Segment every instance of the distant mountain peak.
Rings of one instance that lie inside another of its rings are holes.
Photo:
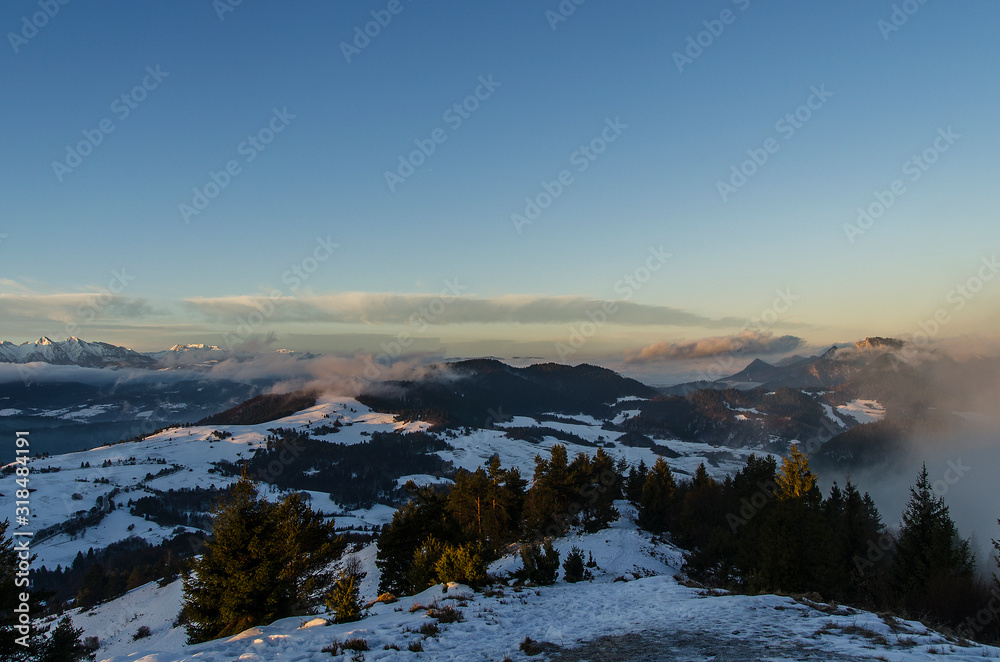
[[[55,365],[76,365],[84,367],[149,367],[154,363],[153,359],[128,348],[101,342],[89,342],[72,336],[64,341],[54,341],[45,335],[36,341],[17,344],[6,341],[0,342],[0,363],[24,364],[37,362]]]
[[[192,350],[222,351],[220,347],[213,345],[200,344],[175,344],[167,351],[176,352],[180,352]]]

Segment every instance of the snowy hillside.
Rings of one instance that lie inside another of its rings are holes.
[[[348,445],[368,440],[374,432],[427,430],[427,422],[397,423],[392,415],[374,412],[351,398],[326,397],[313,407],[283,419],[251,426],[198,426],[168,429],[136,442],[121,443],[37,460],[32,465],[33,523],[39,531],[106,507],[110,497],[119,506],[157,492],[195,488],[225,487],[238,479],[218,473],[212,463],[247,458],[264,445],[268,429],[289,428],[304,431],[339,418],[345,424],[336,435],[312,435],[317,438]],[[52,568],[72,562],[77,553],[101,548],[136,534],[155,544],[176,535],[177,527],[164,527],[120,508],[104,514],[99,523],[76,534],[58,533],[36,540],[37,565]],[[497,429],[478,429],[465,436],[440,435],[451,448],[438,454],[457,468],[474,469],[486,463],[493,454],[499,454],[505,466],[517,466],[525,477],[533,474],[534,458],[562,441],[546,435],[538,444],[510,439],[501,428],[534,426],[538,422],[526,417],[518,417]],[[679,456],[670,463],[679,475],[692,475],[699,464],[704,462],[714,476],[721,477],[741,467],[750,451],[679,441],[659,442]],[[631,447],[609,440],[599,421],[592,419],[575,424],[546,422],[544,427],[568,431],[590,442],[603,444],[605,451],[615,459],[623,457],[633,464],[644,461],[650,466],[658,455],[653,449]],[[385,523],[392,511],[384,506],[347,513],[324,493],[312,493],[312,507],[337,516],[338,524],[360,526]],[[13,508],[13,475],[0,479],[0,508]],[[443,478],[426,475],[402,476],[400,484],[411,478],[419,484],[437,482]],[[597,447],[568,445],[571,455],[581,452],[593,454]],[[231,435],[221,440],[213,433],[217,431]]]
[[[593,555],[595,579],[574,584],[561,581],[547,587],[502,586],[478,594],[463,586],[438,586],[390,604],[374,603],[363,620],[342,626],[329,623],[329,613],[312,618],[289,618],[230,637],[193,646],[185,645],[184,628],[172,626],[181,606],[180,580],[162,589],[151,583],[86,613],[73,613],[74,623],[102,641],[98,661],[178,662],[352,660],[352,651],[333,657],[322,650],[335,641],[363,640],[368,648],[364,660],[418,660],[491,661],[529,659],[520,647],[527,637],[552,660],[804,660],[938,660],[977,660],[1000,657],[1000,649],[970,644],[930,631],[919,623],[879,617],[875,614],[786,597],[724,595],[686,586],[674,579],[682,559],[680,551],[639,531],[627,516],[604,531],[560,539],[558,548],[563,555],[574,545]],[[437,622],[431,609],[451,605],[462,613],[460,622]],[[514,569],[518,562],[510,555],[490,567],[495,574]],[[359,554],[369,572],[375,572],[370,548]],[[134,642],[132,637],[142,625],[150,628],[152,636]],[[627,515],[630,507],[617,503]],[[369,589],[364,599],[376,597]]]
[[[101,642],[97,660],[159,662],[177,661],[362,659],[349,653],[332,657],[324,650],[336,640],[363,639],[369,648],[363,659],[515,660],[528,657],[519,647],[529,637],[553,660],[736,659],[865,659],[924,660],[946,655],[957,660],[1000,657],[1000,650],[967,644],[927,630],[924,626],[785,597],[721,595],[684,585],[675,578],[683,561],[681,550],[635,527],[633,506],[621,500],[616,505],[622,517],[607,529],[589,534],[574,533],[555,542],[563,558],[574,545],[594,560],[593,581],[536,588],[509,585],[475,594],[465,587],[435,588],[391,604],[373,604],[366,619],[349,625],[328,625],[329,613],[310,619],[286,619],[231,637],[189,647],[178,621],[182,600],[181,582],[147,584],[87,611],[71,610],[75,625]],[[199,426],[167,429],[145,439],[35,460],[32,464],[32,505],[37,567],[69,566],[78,555],[136,535],[152,543],[168,540],[192,527],[165,526],[130,512],[128,504],[144,496],[194,488],[225,487],[237,478],[219,471],[217,464],[249,458],[275,428],[304,432],[317,439],[348,445],[369,441],[374,433],[428,431],[426,421],[397,422],[391,414],[377,413],[350,398],[326,396],[315,405],[286,418],[257,425]],[[436,454],[457,468],[476,469],[497,453],[505,466],[518,466],[523,476],[532,476],[536,454],[545,457],[555,443],[565,444],[571,456],[603,448],[612,458],[652,464],[658,454],[669,454],[671,466],[679,476],[691,475],[702,462],[717,479],[741,468],[751,450],[659,438],[654,448],[626,445],[630,437],[607,430],[602,421],[581,414],[569,417],[546,414],[543,421],[521,415],[494,428],[431,432],[448,446]],[[349,511],[322,492],[310,492],[312,507],[336,517],[337,528],[358,530],[389,522],[395,509],[388,503]],[[363,601],[375,601],[379,576],[373,544],[356,543],[353,550],[367,574],[362,586]],[[426,607],[454,604],[464,615],[461,622],[437,623]],[[491,565],[490,573],[507,578],[521,563],[513,551]],[[13,475],[0,479],[0,508],[13,511]],[[420,484],[448,482],[446,475],[416,474],[398,477],[399,486],[411,479]],[[538,429],[538,435],[512,439],[506,432]],[[623,421],[631,415],[629,408],[642,400],[623,401]],[[309,456],[289,459],[308,472]],[[271,486],[263,492],[270,499],[279,499],[282,492]],[[151,636],[133,639],[143,625]],[[878,403],[858,403],[873,412]],[[742,416],[758,414],[747,407]]]

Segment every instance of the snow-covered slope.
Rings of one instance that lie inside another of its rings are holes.
[[[349,625],[327,625],[328,613],[315,618],[286,619],[225,639],[189,647],[183,627],[175,625],[183,597],[180,580],[163,587],[150,583],[86,612],[71,611],[76,626],[100,640],[99,660],[141,662],[259,660],[350,660],[323,652],[335,639],[362,638],[369,644],[365,660],[477,660],[528,659],[519,647],[526,637],[542,643],[551,660],[614,659],[619,662],[652,659],[877,659],[910,660],[938,659],[941,653],[958,660],[1000,656],[998,649],[962,646],[915,623],[900,623],[867,613],[836,609],[783,597],[712,595],[674,579],[683,560],[679,549],[636,528],[632,506],[618,502],[622,517],[603,532],[570,535],[555,542],[562,557],[575,545],[596,562],[593,581],[536,588],[508,586],[477,594],[463,587],[438,587],[392,604],[373,604],[366,619]],[[400,423],[349,398],[324,397],[315,406],[288,417],[260,425],[172,428],[138,441],[35,460],[32,465],[32,519],[37,531],[106,505],[111,493],[119,505],[156,491],[226,485],[236,480],[215,472],[211,463],[248,457],[264,443],[268,428],[295,428],[335,442],[350,444],[369,440],[373,432],[427,430],[424,422]],[[119,507],[79,533],[56,533],[35,540],[36,565],[69,564],[77,554],[138,534],[153,543],[175,536],[178,528],[162,527]],[[532,475],[535,457],[561,441],[545,435],[538,443],[510,439],[501,427],[456,435],[439,433],[451,448],[439,453],[457,467],[476,468],[497,452],[505,466],[518,466],[524,475]],[[596,420],[580,416],[566,422],[517,417],[505,426],[541,426],[575,435],[591,445],[566,444],[571,455],[595,452],[600,445],[613,457],[650,464],[656,458],[652,449],[623,446]],[[680,457],[669,460],[678,474],[691,474],[702,461],[716,477],[741,467],[749,451],[667,439],[656,442]],[[394,508],[384,504],[348,513],[323,493],[311,493],[313,506],[337,517],[338,528],[362,527],[389,522]],[[440,632],[428,638],[415,632],[432,619],[423,606],[453,604],[463,611],[464,622],[439,624]],[[378,580],[374,544],[354,551],[368,574],[361,587],[364,600],[375,600]],[[504,578],[521,565],[514,549],[489,569]],[[13,475],[0,479],[0,508],[13,510]],[[311,431],[338,418],[345,423],[337,434],[323,436]],[[404,476],[426,484],[448,480],[441,476]],[[151,636],[133,640],[141,625],[150,628]],[[268,498],[280,498],[279,491],[268,489]]]
[[[570,584],[561,580],[549,587],[499,586],[479,594],[459,585],[439,586],[393,603],[372,605],[363,621],[341,625],[330,624],[330,614],[284,619],[231,637],[192,646],[185,643],[184,629],[172,625],[181,605],[181,581],[162,588],[150,583],[87,613],[72,613],[75,624],[102,642],[99,661],[188,662],[353,660],[350,650],[334,657],[322,650],[333,642],[359,638],[369,646],[363,660],[407,660],[490,661],[530,659],[520,646],[528,637],[553,660],[613,660],[624,662],[643,660],[939,660],[943,654],[952,660],[977,660],[1000,657],[1000,649],[968,644],[931,631],[919,623],[882,618],[875,614],[786,597],[726,595],[685,586],[674,577],[681,562],[681,551],[636,529],[626,504],[619,502],[625,516],[605,531],[571,536],[557,542],[562,554],[577,545],[597,563],[593,580]],[[428,609],[448,605],[460,610],[464,620],[448,624],[435,621]],[[495,562],[490,571],[501,574],[519,565],[514,555]],[[373,571],[371,547],[358,554],[367,569]],[[131,638],[145,624],[152,636],[136,641]],[[435,624],[440,631],[430,636],[418,633],[424,625]],[[374,582],[366,582],[366,599],[373,599]]]

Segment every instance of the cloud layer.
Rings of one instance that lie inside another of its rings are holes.
[[[731,354],[772,354],[792,351],[804,344],[801,338],[789,335],[774,337],[772,333],[747,330],[734,335],[709,337],[680,343],[664,342],[655,343],[628,354],[627,359],[628,363],[647,363],[651,362],[703,358]]]
[[[319,322],[353,324],[409,324],[418,326],[456,324],[556,324],[579,323],[610,309],[616,311],[607,315],[608,323],[624,325],[659,325],[722,328],[740,324],[736,318],[714,319],[666,306],[647,305],[624,301],[608,301],[576,296],[509,295],[491,298],[483,298],[446,292],[440,295],[375,293],[356,292],[293,297],[246,296],[186,299],[184,305],[208,318],[239,322],[253,315],[263,315],[268,322]]]

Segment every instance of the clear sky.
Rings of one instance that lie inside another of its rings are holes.
[[[153,350],[176,343],[258,340],[309,351],[375,351],[379,343],[405,334],[406,348],[456,355],[540,356],[570,360],[601,356],[654,365],[716,353],[734,345],[774,353],[873,335],[910,335],[941,309],[948,318],[932,336],[991,335],[1000,319],[1000,281],[982,260],[996,254],[1000,6],[992,2],[805,2],[748,0],[702,2],[510,1],[496,3],[393,1],[364,2],[231,0],[161,2],[10,0],[0,7],[3,139],[0,156],[0,338],[16,341],[72,335]],[[876,212],[859,223],[859,206]]]

